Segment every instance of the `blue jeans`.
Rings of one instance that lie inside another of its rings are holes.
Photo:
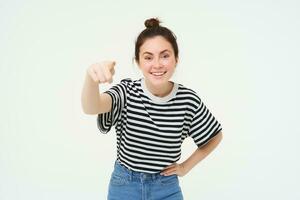
[[[178,175],[163,176],[158,173],[152,174],[150,173],[136,172],[128,169],[117,161],[116,160],[109,184],[108,196],[108,200],[183,200],[183,195],[179,184]]]

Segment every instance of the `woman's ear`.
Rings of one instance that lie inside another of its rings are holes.
[[[139,68],[140,68],[139,61],[138,61],[135,59],[136,64],[138,67]]]
[[[135,57],[132,58],[134,64],[135,63],[138,67],[139,69],[140,67],[139,62],[137,61]]]

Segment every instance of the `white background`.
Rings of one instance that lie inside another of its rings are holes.
[[[116,139],[113,131],[106,135],[99,134],[96,123],[96,116],[86,115],[81,108],[80,96],[87,67],[93,63],[108,59],[117,61],[114,84],[127,77],[135,78],[140,76],[139,70],[132,62],[135,38],[144,28],[144,20],[150,17],[159,17],[178,37],[180,63],[174,76],[175,80],[196,91],[211,111],[222,124],[224,137],[220,145],[188,174],[180,179],[185,199],[190,200],[220,200],[287,199],[292,200],[300,198],[299,185],[300,174],[299,147],[300,134],[299,121],[299,62],[300,3],[296,1],[273,1],[269,0],[235,1],[155,1],[73,1],[1,0],[0,5],[0,86],[1,95],[0,130],[0,200],[35,200],[70,199],[74,200],[89,199],[106,199],[107,186],[116,156]],[[182,159],[186,159],[197,147],[188,139],[184,142]],[[104,91],[111,85],[101,85],[100,90]]]

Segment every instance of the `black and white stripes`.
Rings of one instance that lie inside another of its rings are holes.
[[[118,147],[117,158],[121,163],[130,169],[142,172],[155,173],[160,171],[165,167],[179,160],[181,155],[181,145],[184,139],[190,136],[198,147],[204,145],[222,129],[221,125],[212,114],[193,90],[187,88],[180,84],[175,83],[172,92],[165,97],[161,98],[154,96],[148,91],[143,78],[138,80],[124,79],[118,84],[115,85],[106,91],[112,98],[112,109],[109,113],[98,114],[97,123],[99,130],[103,133],[109,132],[112,126],[115,126]]]

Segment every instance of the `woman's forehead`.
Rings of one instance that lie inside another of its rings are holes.
[[[157,53],[161,54],[167,52],[172,52],[168,49],[163,50],[158,52]],[[147,54],[153,54],[157,52],[144,51],[146,52],[142,52],[142,55]]]
[[[173,50],[171,45],[167,40],[160,36],[155,36],[157,37],[147,39],[140,48],[140,52],[141,54],[148,53],[152,54],[159,53],[169,52]]]

